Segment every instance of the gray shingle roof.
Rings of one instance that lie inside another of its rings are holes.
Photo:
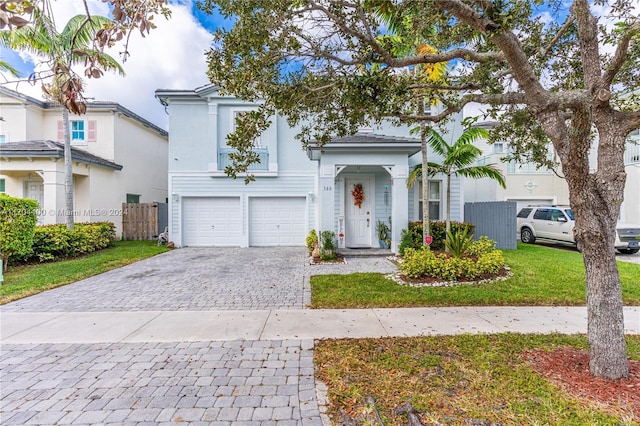
[[[64,158],[64,144],[48,140],[29,140],[31,141],[12,142],[0,144],[0,157],[11,158],[25,158],[29,157],[52,158]],[[122,170],[123,166],[111,161],[89,153],[83,150],[72,147],[72,160],[87,164],[100,166],[115,170]]]

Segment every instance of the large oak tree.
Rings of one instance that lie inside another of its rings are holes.
[[[250,140],[267,125],[269,116],[279,111],[293,124],[301,125],[300,139],[304,145],[313,140],[328,141],[331,136],[355,132],[362,123],[374,123],[388,117],[415,122],[437,122],[462,109],[468,102],[480,102],[501,111],[498,135],[507,128],[517,157],[545,162],[547,145],[552,143],[570,190],[570,202],[576,218],[575,236],[583,255],[586,272],[591,374],[614,380],[628,375],[620,280],[614,254],[615,229],[626,178],[623,159],[627,134],[640,127],[640,114],[632,92],[639,87],[640,22],[632,1],[624,1],[419,0],[207,0],[200,6],[209,11],[216,9],[236,23],[232,28],[215,32],[216,46],[208,54],[211,81],[230,93],[244,99],[263,101],[260,110],[244,118],[243,130],[229,139],[241,154],[231,174],[244,170],[252,160]],[[448,61],[452,77],[447,85],[416,79],[415,67]],[[415,114],[424,96],[441,101],[444,109],[436,115]],[[397,47],[411,37],[434,48],[431,52],[407,51]],[[379,16],[386,16],[386,23],[403,24],[404,32],[401,41]],[[597,162],[589,163],[589,149],[597,148]]]

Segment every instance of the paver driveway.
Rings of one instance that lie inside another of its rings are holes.
[[[122,343],[36,344],[3,344],[0,353],[0,424],[167,424],[318,425],[322,424],[316,396],[313,369],[313,340],[242,340],[223,342],[191,341]],[[66,286],[2,306],[0,312],[114,312],[114,316],[129,311],[197,311],[275,309],[301,309],[310,301],[309,275],[320,273],[344,273],[361,270],[387,272],[395,268],[385,259],[364,259],[345,265],[309,266],[304,248],[239,249],[235,248],[198,249],[187,248],[170,252]]]
[[[33,312],[162,311],[241,310],[264,309],[303,309],[310,301],[309,274],[346,273],[357,271],[389,272],[394,270],[393,264],[382,258],[363,258],[349,264],[325,265],[309,265],[305,249],[300,247],[274,247],[270,248],[186,248],[175,250],[59,288],[52,290],[5,305],[2,309],[8,312],[24,311]]]

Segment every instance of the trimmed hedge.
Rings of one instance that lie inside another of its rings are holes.
[[[406,248],[419,249],[423,246],[422,240],[423,230],[423,225],[420,220],[419,222],[409,222],[408,229],[402,231],[401,241],[398,249],[399,255],[403,256]],[[430,221],[430,233],[433,238],[433,242],[430,246],[431,250],[439,251],[444,250],[444,245],[446,237],[446,222],[442,221]],[[451,232],[455,233],[466,228],[468,235],[473,235],[476,226],[470,223],[457,222],[451,221]]]
[[[47,261],[80,256],[108,247],[115,241],[115,225],[110,222],[96,222],[92,223],[83,223],[75,224],[73,230],[68,230],[64,224],[50,225],[36,227],[33,243],[31,256],[22,260],[32,260]]]
[[[2,267],[4,271],[10,258],[27,256],[31,253],[35,227],[37,222],[36,211],[38,207],[38,203],[34,200],[11,197],[4,194],[0,194],[0,257],[2,261]]]

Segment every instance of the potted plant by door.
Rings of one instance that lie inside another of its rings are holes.
[[[388,225],[384,222],[379,219],[376,224],[376,231],[378,236],[380,249],[381,248],[389,249],[390,245],[390,234],[389,236],[390,229]]]

